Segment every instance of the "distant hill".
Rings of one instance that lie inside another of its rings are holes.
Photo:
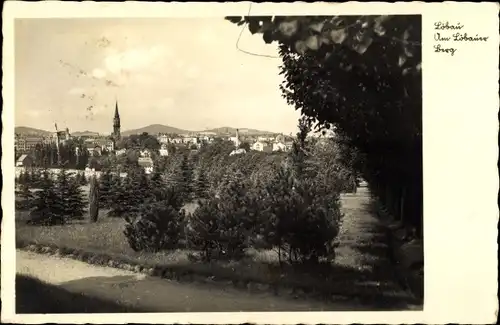
[[[230,127],[222,127],[205,130],[192,131],[159,124],[154,124],[142,128],[124,131],[122,134],[124,136],[128,136],[132,134],[140,134],[146,131],[148,134],[155,135],[159,133],[164,133],[185,134],[203,132],[212,132],[218,134],[236,134],[236,128]],[[272,134],[273,132],[257,130],[253,129],[241,128],[239,130],[241,135],[251,135]]]
[[[229,134],[234,135],[236,132],[236,128],[232,127],[222,127],[199,131],[192,131],[159,124],[153,124],[141,128],[123,131],[121,136],[128,136],[134,134],[141,134],[144,132],[153,135],[160,133],[181,134],[185,134],[201,132],[212,132],[221,135]],[[23,135],[35,135],[46,136],[52,134],[52,132],[28,127],[20,126],[15,128],[15,133]],[[264,131],[253,129],[243,128],[239,128],[240,135],[256,135],[275,134],[275,132]],[[70,129],[70,134],[73,136],[81,136],[85,135],[87,136],[91,135],[98,136],[99,132],[89,131],[76,131],[72,132]]]
[[[79,137],[80,136],[99,136],[99,134],[100,133],[91,131],[85,130],[87,131],[83,131],[71,132],[70,130],[70,134],[73,136]]]
[[[148,126],[136,129],[124,131],[122,132],[122,136],[128,136],[134,134],[142,134],[143,132],[147,132],[148,134],[155,135],[159,133],[168,133],[183,134],[190,133],[191,131],[180,129],[174,127],[158,124],[153,124]]]
[[[260,135],[269,134],[273,134],[276,132],[264,131],[253,129],[243,128],[239,128],[239,133],[242,135]],[[235,134],[237,129],[232,127],[218,127],[220,128],[216,128],[202,131],[203,132],[213,132],[219,134]]]
[[[19,127],[15,127],[15,132],[16,134],[25,135],[30,135],[47,136],[52,134],[52,132],[44,130],[28,127],[20,126]]]

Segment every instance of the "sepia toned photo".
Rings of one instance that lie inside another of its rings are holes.
[[[15,23],[16,84],[15,139],[16,192],[16,313],[298,311],[369,310],[400,310],[422,308],[423,293],[421,16],[383,16],[305,16],[133,19],[18,19]],[[178,30],[190,30],[188,38]]]
[[[242,3],[245,14],[183,14],[160,17],[81,16],[18,17],[13,20],[12,95],[12,136],[12,156],[3,157],[2,166],[10,166],[13,193],[12,232],[8,230],[15,276],[13,307],[16,315],[58,314],[63,315],[173,313],[203,317],[201,313],[237,313],[241,316],[269,312],[423,312],[428,300],[427,271],[428,246],[427,233],[436,241],[435,228],[428,227],[430,206],[437,201],[424,197],[424,160],[431,155],[424,139],[429,128],[424,124],[424,80],[430,65],[423,64],[425,27],[437,43],[425,45],[442,61],[465,55],[455,41],[487,44],[489,36],[472,32],[467,22],[443,19],[426,28],[421,13],[321,14],[261,13],[250,3]],[[2,249],[2,265],[7,260]]]

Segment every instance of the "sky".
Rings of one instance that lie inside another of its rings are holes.
[[[52,131],[55,122],[60,129],[68,127],[70,132],[87,130],[111,134],[115,100],[118,101],[122,131],[143,127],[152,124],[162,124],[183,129],[198,130],[226,126],[288,133],[297,131],[298,112],[282,98],[279,88],[282,78],[278,73],[281,59],[277,58],[277,44],[264,44],[261,36],[251,34],[246,27],[239,43],[239,49],[275,58],[246,54],[237,49],[236,44],[242,28],[220,18],[208,18],[86,19],[15,19],[15,112],[16,126],[28,126]]]

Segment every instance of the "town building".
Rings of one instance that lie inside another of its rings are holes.
[[[287,151],[287,147],[286,146],[283,142],[277,142],[273,143],[272,147],[272,151]]]
[[[151,157],[152,153],[151,154],[151,150],[150,150],[146,148],[147,149],[141,149],[139,152],[140,157],[147,158],[147,157]]]
[[[169,153],[168,152],[167,144],[163,143],[162,142],[161,147],[159,151],[160,156],[168,156]]]
[[[32,167],[33,165],[33,160],[30,155],[26,154],[22,154],[17,160],[16,163],[16,167]]]
[[[16,137],[15,140],[14,146],[16,151],[22,153],[26,153],[31,151],[34,150],[37,145],[41,145],[44,144],[44,137],[38,136],[29,136],[25,137],[19,136],[21,137]]]
[[[119,149],[115,150],[115,155],[118,156],[125,155],[126,153],[126,149],[124,148]]]
[[[272,151],[272,147],[270,143],[262,141],[258,141],[253,144],[252,143],[251,149],[257,151],[266,152],[270,152]]]
[[[138,165],[143,168],[144,168],[146,174],[150,174],[152,173],[154,169],[154,165],[153,160],[149,157],[139,157],[138,160]]]

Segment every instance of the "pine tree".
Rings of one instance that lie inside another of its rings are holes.
[[[166,184],[162,174],[158,168],[155,168],[154,171],[153,175],[151,177],[149,186],[151,191],[150,193],[154,201],[160,201],[165,200],[165,196]]]
[[[181,232],[181,226],[183,218],[181,213],[165,201],[161,201],[143,205],[136,219],[128,218],[126,227],[124,233],[128,241],[131,248],[135,251],[140,251],[157,252],[162,250],[175,248],[179,240]]]
[[[65,222],[64,214],[60,199],[54,185],[55,185],[52,179],[49,171],[45,169],[42,173],[42,176],[39,183],[40,190],[36,192],[35,191],[33,205],[30,215],[31,220],[27,223],[41,225],[51,225],[64,224]]]
[[[73,179],[71,179],[69,183],[68,192],[68,196],[66,201],[68,208],[68,214],[71,218],[80,219],[83,217],[87,203],[85,196],[80,184]]]
[[[147,196],[146,196],[149,192],[149,188],[147,180],[147,175],[145,175],[144,170],[140,168],[131,168],[127,173],[127,175],[122,182],[115,181],[112,187],[113,199],[111,206],[111,211],[110,215],[118,217],[129,217],[134,218],[146,200]]]
[[[23,210],[29,210],[33,204],[33,199],[34,197],[32,192],[31,191],[28,183],[25,183],[20,185],[19,189],[15,191],[16,199],[16,209]]]
[[[62,168],[59,173],[57,179],[56,184],[57,194],[59,198],[62,208],[62,212],[65,217],[69,219],[77,218],[81,218],[84,214],[85,208],[86,203],[83,194],[83,192],[80,187],[80,184],[76,183],[75,179],[68,174],[66,168]]]
[[[192,197],[193,191],[193,173],[191,165],[189,159],[188,154],[185,153],[183,156],[180,167],[181,177],[179,187],[180,192],[183,194],[185,201],[189,201]]]
[[[86,178],[84,173],[82,173],[84,172],[80,173],[80,177],[79,181],[80,185],[85,186],[89,183],[88,182],[87,178]]]
[[[123,217],[126,211],[128,211],[129,197],[127,186],[126,186],[129,180],[128,174],[125,179],[118,178],[112,185],[111,192],[111,198],[112,198],[110,206],[111,210],[109,215],[115,217]]]
[[[16,185],[21,185],[26,183],[25,179],[25,175],[26,173],[22,170],[21,170],[18,176],[17,178],[16,176],[15,182],[16,180]]]
[[[40,186],[41,174],[39,169],[37,167],[36,169],[32,169],[29,177],[31,185],[33,188],[37,188]]]
[[[112,196],[113,185],[114,179],[113,175],[110,170],[111,169],[106,169],[106,170],[101,176],[99,180],[99,204],[101,208],[107,209],[111,207],[113,197]]]
[[[98,218],[99,206],[99,184],[95,175],[93,175],[90,180],[89,199],[89,217],[91,222],[97,222]]]

